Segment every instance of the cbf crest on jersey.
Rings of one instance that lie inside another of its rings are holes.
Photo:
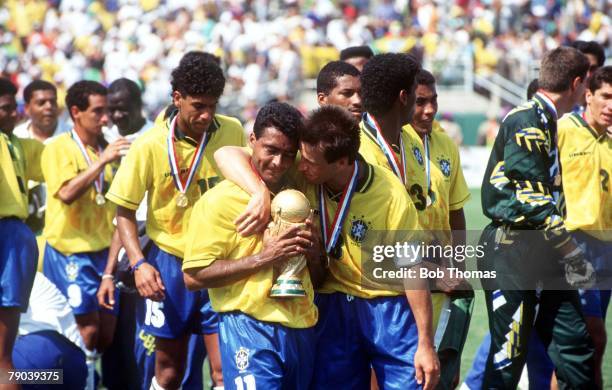
[[[250,351],[244,347],[240,347],[236,352],[235,357],[235,362],[237,367],[241,372],[247,369],[249,365],[249,357]]]
[[[362,243],[365,239],[368,230],[371,224],[365,221],[363,215],[359,218],[353,217],[351,224],[350,232],[350,236],[353,241],[357,243]]]
[[[66,272],[68,280],[70,281],[74,281],[77,279],[79,270],[79,266],[75,263],[73,262],[69,262],[65,267]]]
[[[438,164],[440,168],[441,171],[445,177],[450,177],[451,173],[451,164],[450,159],[444,156],[442,156],[438,158]]]

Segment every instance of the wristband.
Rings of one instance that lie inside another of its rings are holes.
[[[110,274],[103,274],[101,278],[103,280],[107,279],[111,279],[114,280],[114,275]]]
[[[133,265],[135,266],[130,267],[130,272],[133,274],[142,264],[146,262],[145,258],[143,258],[139,260]]]

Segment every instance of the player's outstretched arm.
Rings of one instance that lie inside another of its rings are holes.
[[[237,217],[234,223],[239,234],[243,236],[247,236],[264,231],[270,219],[270,192],[266,186],[253,170],[250,163],[250,156],[243,147],[229,146],[224,146],[216,151],[214,155],[215,160],[223,176],[236,184],[251,195],[252,197],[244,212]]]
[[[434,389],[439,380],[440,370],[440,366],[438,358],[433,346],[432,315],[432,308],[431,295],[426,280],[418,281],[423,284],[420,286],[414,286],[414,280],[411,280],[411,286],[417,287],[416,289],[406,290],[405,294],[407,298],[414,316],[418,331],[418,345],[414,360],[415,372],[418,383],[422,385],[425,390]]]
[[[261,269],[296,256],[303,255],[312,247],[311,231],[301,230],[300,226],[295,226],[274,237],[268,235],[264,240],[264,247],[260,253],[237,260],[227,260],[221,259],[215,260],[206,267],[184,268],[184,282],[188,289],[193,291],[208,288],[217,288],[232,284],[257,272]],[[192,261],[187,256],[185,265]]]
[[[140,246],[138,238],[138,232],[135,211],[121,206],[117,206],[117,226],[123,247],[125,248],[129,261],[134,273],[136,287],[140,295],[145,298],[157,301],[162,301],[165,295],[164,292],[165,288],[161,280],[159,272],[151,265],[145,262],[145,258]]]

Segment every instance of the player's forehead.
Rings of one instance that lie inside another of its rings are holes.
[[[289,153],[293,153],[297,151],[297,140],[293,140],[282,132],[273,126],[269,126],[264,129],[257,140],[259,145],[264,147],[271,148],[285,152]]]
[[[57,97],[56,92],[50,89],[39,89],[41,90],[36,90],[32,92],[31,101],[40,101],[53,100],[57,100]]]
[[[326,161],[324,156],[324,152],[320,144],[311,144],[304,142],[300,142],[300,149],[301,159],[308,162],[313,163],[321,163]]]
[[[16,99],[14,95],[10,94],[6,94],[4,95],[0,95],[0,106],[5,105],[16,104]]]
[[[438,95],[436,89],[435,84],[418,84],[415,89],[415,96],[418,98],[430,98]]]
[[[335,91],[345,90],[347,89],[359,91],[361,88],[359,76],[355,76],[346,74],[336,78],[336,84],[332,92]]]
[[[129,107],[131,104],[131,100],[129,95],[127,91],[119,91],[112,93],[108,94],[108,104],[109,106],[118,107]]]
[[[594,92],[597,95],[601,95],[605,97],[606,98],[612,98],[612,84],[604,82],[603,82],[600,87]]]
[[[88,96],[88,100],[89,104],[87,110],[95,110],[108,107],[107,106],[107,95],[93,94]]]

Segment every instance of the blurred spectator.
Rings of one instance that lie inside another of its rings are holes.
[[[463,135],[461,126],[456,122],[455,122],[452,113],[442,113],[439,121],[440,127],[442,127],[448,135],[458,146],[462,145],[463,141]]]

